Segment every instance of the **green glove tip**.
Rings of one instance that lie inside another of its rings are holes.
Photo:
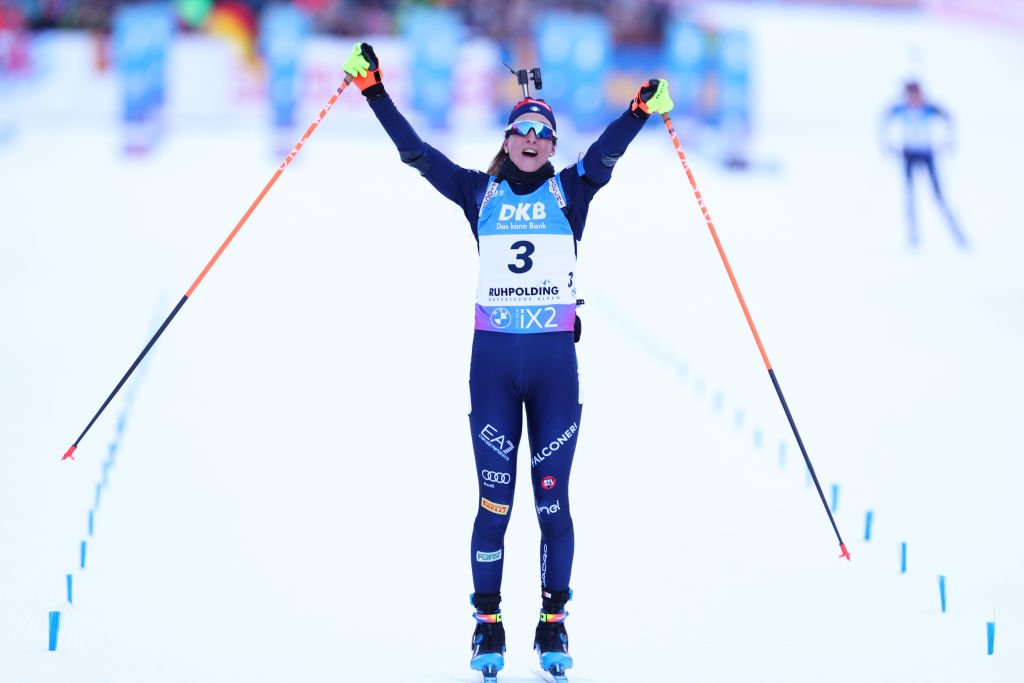
[[[369,62],[362,56],[362,43],[355,43],[351,52],[348,58],[343,65],[345,72],[353,76],[366,77],[369,66]]]
[[[648,100],[647,105],[651,111],[661,114],[667,114],[673,109],[674,104],[668,93],[668,83],[666,79],[659,79],[658,87],[654,95]]]

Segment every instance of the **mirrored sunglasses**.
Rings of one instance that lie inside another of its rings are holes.
[[[521,121],[510,124],[506,127],[505,132],[506,136],[513,134],[525,137],[532,131],[537,139],[548,139],[557,140],[557,134],[552,128],[543,123],[535,121]]]

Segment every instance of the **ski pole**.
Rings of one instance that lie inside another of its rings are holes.
[[[79,436],[63,456],[61,460],[74,459],[74,453],[82,439],[138,366],[173,319],[185,304],[272,187],[300,150],[352,80],[352,75],[346,75],[344,81],[336,90],[302,137],[296,144],[210,260],[149,341]]]
[[[693,190],[702,213],[723,263],[766,367],[809,471],[840,545],[842,553],[839,557],[852,561],[851,556],[843,542],[830,508],[826,500],[796,425],[747,306],[718,236],[701,193],[698,188],[668,114],[663,112],[662,117]]]

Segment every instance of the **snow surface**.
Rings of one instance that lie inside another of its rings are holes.
[[[838,560],[838,546],[667,134],[652,120],[593,204],[581,252],[584,340],[578,347],[586,399],[572,482],[577,546],[569,627],[577,681],[1017,681],[1024,659],[1020,486],[1024,448],[1024,292],[1021,181],[1024,42],[1019,35],[898,14],[776,9],[737,9],[731,19],[752,29],[757,59],[757,170],[735,175],[697,152],[689,159],[827,496],[839,485],[836,520],[854,562]],[[42,118],[16,110],[17,134],[1,147],[0,450],[0,681],[372,681],[471,681],[468,541],[478,501],[465,414],[476,250],[460,212],[400,163],[386,136],[364,111],[332,111],[171,325],[144,366],[84,438],[73,464],[59,458],[279,165],[262,125],[175,127],[149,159],[124,159],[112,121]],[[922,189],[920,249],[906,248],[899,167],[875,145],[876,118],[911,72],[957,116],[960,146],[940,167],[949,198],[974,246],[960,253]],[[538,607],[537,527],[522,485],[506,542],[504,608],[509,648],[504,683],[533,681],[530,645]],[[499,134],[465,137],[423,130],[423,136],[464,166],[484,166]],[[557,159],[570,164],[592,139],[565,125]],[[63,612],[58,651],[46,651],[47,611]],[[88,536],[87,521],[112,446],[116,452]],[[986,622],[996,619],[995,655],[986,655]],[[938,575],[947,577],[948,612],[940,613]],[[65,574],[74,575],[74,605],[66,604]],[[86,567],[78,568],[80,541],[88,541]],[[874,516],[871,540],[864,541],[866,511]],[[900,573],[900,544],[906,542],[908,571]]]

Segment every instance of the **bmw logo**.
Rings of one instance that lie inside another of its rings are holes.
[[[490,321],[493,327],[500,329],[508,327],[513,319],[508,309],[501,307],[493,310],[490,316]]]

